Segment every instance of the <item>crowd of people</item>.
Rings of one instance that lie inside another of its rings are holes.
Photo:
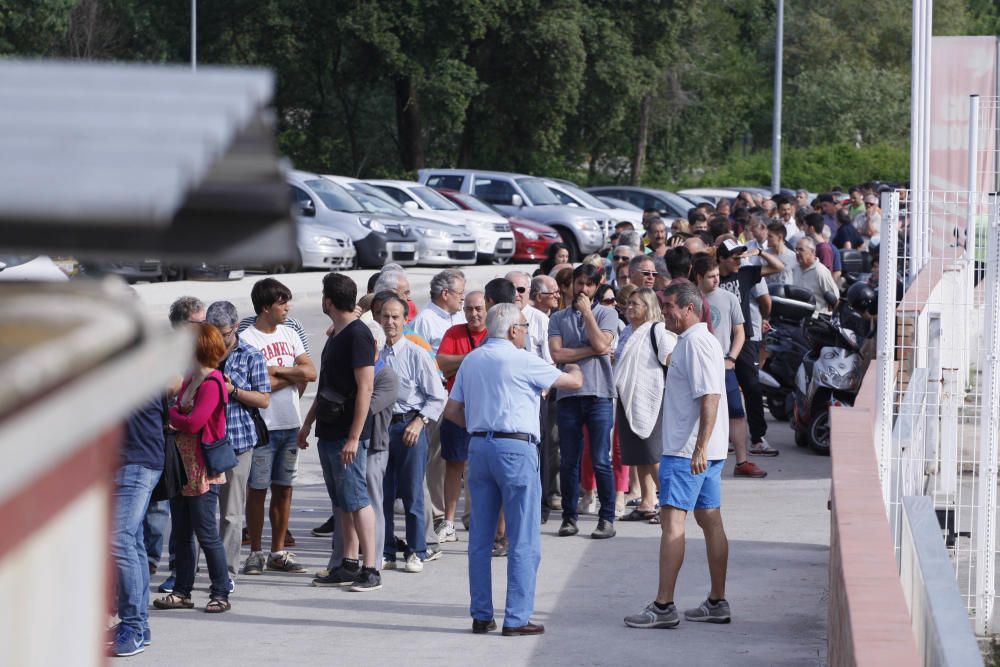
[[[191,370],[163,395],[149,400],[129,419],[118,477],[112,549],[117,568],[117,624],[111,634],[112,655],[133,655],[149,644],[149,580],[160,565],[169,520],[169,574],[152,606],[160,610],[193,608],[192,590],[199,547],[204,553],[211,583],[206,613],[228,612],[238,575],[306,571],[289,548],[296,544],[288,526],[300,453],[315,441],[333,514],[312,534],[331,537],[331,559],[310,583],[368,593],[381,588],[384,569],[418,573],[442,555],[440,544],[457,541],[459,523],[469,531],[470,612],[476,634],[494,630],[490,559],[508,557],[508,586],[503,635],[541,634],[545,628],[532,622],[536,570],[541,556],[539,526],[559,511],[559,537],[577,536],[580,514],[598,515],[591,539],[613,539],[617,520],[661,525],[660,584],[655,600],[624,623],[634,627],[672,627],[680,623],[672,592],[683,556],[684,517],[692,511],[706,535],[711,583],[709,598],[684,614],[689,621],[729,622],[724,582],[728,548],[719,510],[722,462],[732,453],[738,478],[763,479],[768,473],[750,457],[773,457],[757,374],[771,306],[769,285],[793,284],[810,290],[822,311],[827,291],[838,291],[839,251],[877,243],[879,213],[874,193],[853,187],[847,195],[762,199],[743,193],[734,201],[698,205],[683,219],[668,221],[652,210],[644,214],[642,231],[620,222],[608,253],[571,263],[571,248],[555,243],[534,275],[514,270],[475,289],[460,270],[444,269],[430,280],[429,302],[419,308],[405,269],[391,263],[372,276],[362,293],[351,277],[333,272],[322,277],[322,310],[331,319],[318,360],[314,359],[304,327],[288,314],[293,293],[275,278],[262,278],[251,289],[254,315],[240,319],[233,303],[181,297],[169,309],[172,326],[191,328],[195,347]],[[262,548],[265,506],[271,527],[269,549]],[[315,380],[316,398],[299,406],[306,386]]]

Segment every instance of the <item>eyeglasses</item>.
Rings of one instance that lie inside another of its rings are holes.
[[[872,207],[876,206],[876,204],[871,202],[864,203],[866,207]]]
[[[642,275],[646,277],[658,277],[658,272],[654,271],[643,270],[643,271],[638,272]]]
[[[530,327],[527,323],[518,323],[511,326],[516,327],[520,327],[526,330]]]
[[[615,296],[607,297],[600,300],[601,305],[615,305],[617,302]]]
[[[522,294],[526,292],[527,288],[523,286],[519,286],[515,288],[518,293]]]
[[[536,293],[540,296],[544,296],[557,295],[560,293],[557,291],[540,291]]]
[[[622,255],[614,255],[613,257],[614,261],[625,262],[629,261],[631,258],[630,256]]]

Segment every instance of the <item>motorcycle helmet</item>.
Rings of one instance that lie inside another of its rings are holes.
[[[858,282],[854,284],[848,289],[847,296],[847,300],[851,308],[860,313],[868,313],[873,315],[877,313],[877,294],[868,284]]]

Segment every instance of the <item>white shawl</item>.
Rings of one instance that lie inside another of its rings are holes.
[[[660,324],[655,330],[660,359],[656,359],[650,338],[650,328],[655,323],[647,322],[634,331],[625,343],[614,370],[615,383],[621,405],[631,429],[639,438],[647,438],[652,432],[659,418],[664,392],[664,378],[662,364],[676,345],[677,336]]]

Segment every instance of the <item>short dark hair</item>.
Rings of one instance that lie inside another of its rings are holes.
[[[708,230],[712,237],[712,243],[716,237],[731,232],[731,226],[729,220],[724,216],[716,216],[709,221]]]
[[[692,259],[690,251],[685,246],[676,246],[667,250],[664,257],[669,275],[672,279],[679,278],[687,278],[690,273]]]
[[[381,275],[381,272],[374,272],[369,278],[367,284],[367,293],[372,293],[375,285]]]
[[[815,200],[819,203],[834,203],[834,199],[832,193],[824,193],[819,195]]]
[[[491,301],[494,305],[504,303],[510,303],[512,304],[516,302],[516,291],[513,283],[505,278],[495,278],[486,284],[484,290],[484,298]]]
[[[822,234],[825,226],[824,218],[821,214],[813,212],[805,217],[805,222],[815,233]]]
[[[357,286],[351,278],[343,274],[331,272],[325,275],[322,282],[324,299],[329,299],[336,310],[343,312],[353,311],[356,305],[357,291]]]
[[[693,259],[691,269],[691,277],[694,279],[705,275],[709,272],[718,268],[718,264],[715,258],[707,254],[700,254]]]
[[[292,294],[289,288],[274,278],[265,278],[256,282],[251,291],[251,300],[256,314],[260,314],[265,309],[277,303],[283,303],[292,299]]]
[[[786,204],[791,204],[792,202],[786,197],[782,195],[778,195],[774,199],[776,206],[780,206]]]
[[[630,230],[634,230],[634,226],[632,222],[628,221],[619,221],[615,226],[615,231]]]
[[[701,231],[697,232],[693,235],[701,239],[706,246],[710,246],[714,245],[715,236],[710,232],[706,230]]]
[[[769,224],[768,223],[767,228],[768,232],[772,232],[778,235],[783,239],[785,239],[787,235],[787,231],[783,223],[777,222],[773,222]]]
[[[856,192],[860,194],[861,193],[861,189],[857,186],[850,186],[848,190],[848,194],[852,194]]]
[[[409,312],[409,306],[407,302],[395,292],[389,290],[385,290],[376,294],[373,299],[373,307],[376,302],[380,302],[380,311],[388,302],[394,302],[402,306],[404,315],[405,318]]]
[[[599,285],[602,271],[594,265],[585,263],[576,267],[573,272],[573,277],[574,281],[580,277],[585,277],[589,282]]]
[[[687,214],[687,218],[688,222],[692,225],[698,222],[703,221],[707,221],[708,219],[707,215],[703,212],[697,208],[694,208],[689,210]]]

